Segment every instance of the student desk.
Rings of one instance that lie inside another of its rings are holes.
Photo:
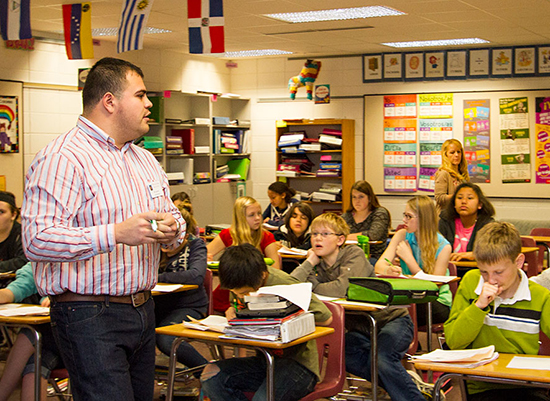
[[[186,284],[181,284],[180,283],[181,287],[173,291],[168,292],[160,291],[151,291],[151,295],[153,296],[157,296],[169,294],[186,291],[198,288],[198,285]],[[177,285],[178,284],[164,283],[157,283],[157,286],[160,287],[166,286]]]
[[[477,261],[473,260],[462,260],[460,261],[452,261],[451,263],[455,264],[458,267],[473,268],[477,268]],[[535,252],[539,250],[538,247],[522,247],[521,250],[522,253],[528,253]],[[533,237],[531,238],[535,238],[537,237]]]
[[[41,334],[36,330],[34,326],[45,324],[50,322],[50,316],[36,315],[31,315],[29,316],[24,316],[8,317],[0,316],[0,325],[7,327],[13,327],[28,328],[35,335],[35,351],[34,356],[35,370],[40,372],[41,362]],[[42,375],[38,374],[35,374],[35,400],[40,401],[41,385],[40,380]],[[36,305],[27,305],[23,304],[20,306],[38,306]]]
[[[7,280],[15,279],[16,278],[16,274],[14,273],[0,273],[0,281]]]
[[[169,326],[161,327],[156,329],[156,333],[178,337],[174,341],[171,349],[168,378],[167,401],[172,401],[176,366],[176,351],[181,342],[185,340],[190,340],[197,341],[218,346],[236,346],[253,349],[260,351],[266,359],[267,364],[266,375],[267,401],[273,401],[274,395],[273,390],[274,364],[274,359],[272,352],[294,346],[333,333],[335,329],[328,327],[316,327],[315,332],[307,335],[288,343],[239,339],[224,339],[219,337],[224,334],[210,331],[203,331],[186,328],[181,323]]]
[[[529,236],[527,237],[533,238],[536,242],[537,244],[542,245],[546,247],[547,255],[547,268],[550,268],[550,236]]]
[[[443,372],[436,382],[434,388],[434,401],[440,400],[440,389],[447,379],[455,377],[461,380],[469,380],[534,387],[539,387],[550,388],[550,371],[546,370],[515,369],[507,368],[508,364],[514,356],[519,356],[539,358],[550,358],[549,356],[505,354],[499,354],[499,358],[488,364],[474,368],[448,367],[438,364],[419,362],[414,362],[416,369]]]

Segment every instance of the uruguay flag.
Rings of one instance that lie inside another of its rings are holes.
[[[152,8],[153,0],[126,0],[123,6],[121,19],[119,27],[117,43],[117,53],[120,53],[133,50],[138,50],[143,48],[143,36],[149,15]]]
[[[30,26],[30,0],[0,0],[0,21],[1,33],[3,40],[17,40],[30,39],[32,38],[32,34]]]
[[[188,0],[188,15],[189,37],[189,52],[193,54],[212,53],[222,53],[225,51],[224,44],[224,28],[223,5],[223,0]]]
[[[65,44],[68,59],[89,59],[94,57],[92,36],[91,31],[91,3],[80,3],[76,4],[67,4],[62,6]]]

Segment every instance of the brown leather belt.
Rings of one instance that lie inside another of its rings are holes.
[[[55,302],[100,302],[113,303],[130,304],[136,307],[141,306],[151,298],[151,291],[143,291],[132,295],[124,296],[96,295],[88,295],[78,294],[71,292],[67,292],[57,295],[49,295],[50,299]]]

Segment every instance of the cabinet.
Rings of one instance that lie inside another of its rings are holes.
[[[209,94],[166,91],[161,93],[150,94],[153,105],[151,116],[156,121],[150,121],[149,137],[158,137],[158,141],[164,144],[163,150],[155,155],[167,173],[183,172],[186,176],[184,182],[171,182],[171,193],[182,191],[188,192],[192,199],[198,222],[202,226],[213,223],[231,223],[232,206],[236,196],[236,182],[216,183],[216,167],[224,165],[230,160],[250,158],[249,136],[250,122],[250,100],[238,97],[216,96]],[[188,132],[193,129],[194,143],[191,147],[192,151],[184,154],[171,154],[166,145],[166,137],[177,133]],[[231,154],[219,154],[219,144],[215,140],[215,134],[221,132],[239,135],[239,149]],[[197,173],[210,176],[211,182],[193,185],[193,176]],[[218,124],[214,117],[226,117],[228,121]],[[227,206],[215,208],[213,200],[215,198],[218,205],[222,204]],[[203,148],[200,153],[195,151],[197,147]]]
[[[340,177],[321,177],[313,175],[306,175],[297,173],[297,176],[276,177],[278,180],[287,182],[289,186],[300,192],[311,193],[318,190],[325,183],[342,184],[342,201],[323,202],[309,201],[317,215],[327,210],[345,211],[349,206],[349,194],[352,186],[355,181],[355,120],[343,119],[323,119],[307,120],[285,120],[277,122],[276,144],[277,148],[277,170],[284,160],[286,155],[299,155],[304,154],[313,163],[311,171],[316,172],[320,166],[322,155],[332,155],[341,160],[342,165]],[[341,131],[342,144],[340,149],[334,149],[315,151],[306,151],[302,153],[283,153],[278,146],[280,136],[302,131],[308,139],[317,139],[324,130],[332,130]]]

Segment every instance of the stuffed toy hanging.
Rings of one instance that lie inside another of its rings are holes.
[[[290,78],[288,85],[290,93],[290,97],[293,101],[295,99],[297,90],[299,87],[306,86],[307,94],[307,99],[312,100],[313,85],[319,73],[321,66],[321,62],[310,59],[308,59],[304,65],[299,75]]]

